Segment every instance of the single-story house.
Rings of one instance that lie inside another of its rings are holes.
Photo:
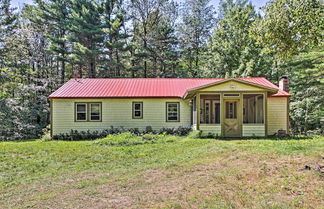
[[[99,131],[107,129],[111,126],[144,130],[149,126],[154,130],[165,128],[192,127],[191,129],[226,137],[259,136],[275,135],[279,130],[288,133],[289,127],[289,107],[288,78],[283,76],[279,82],[279,87],[275,85],[263,77],[239,78],[224,79],[220,78],[144,78],[110,79],[71,79],[49,96],[51,104],[51,135],[57,135],[63,133],[68,133],[72,130],[85,131]]]

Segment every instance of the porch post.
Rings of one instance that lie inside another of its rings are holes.
[[[220,114],[221,118],[220,116],[221,122],[220,120],[221,128],[221,136],[224,137],[225,135],[225,127],[224,123],[225,117],[225,109],[223,97],[223,93],[220,93]]]
[[[240,129],[240,137],[243,137],[243,92],[241,92],[240,95],[239,104],[239,108],[238,113],[239,111],[238,117],[239,115],[238,120],[238,121]]]
[[[197,120],[197,124],[196,127],[197,125],[197,130],[199,130],[200,122],[200,95],[201,94],[197,93],[196,100],[197,113],[197,117],[196,122]]]
[[[268,93],[266,92],[262,95],[264,95],[264,117],[265,131],[265,135],[267,138],[268,134],[268,118],[267,116],[268,112],[267,101]]]

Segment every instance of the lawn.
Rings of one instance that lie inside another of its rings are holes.
[[[169,136],[157,143],[137,144],[129,145],[107,144],[91,141],[46,141],[35,140],[20,142],[0,142],[0,208],[154,208],[324,208],[324,175],[314,169],[316,162],[324,166],[324,137],[294,140],[246,139],[238,140],[195,139],[184,137],[175,137]],[[300,170],[308,164],[312,170]]]

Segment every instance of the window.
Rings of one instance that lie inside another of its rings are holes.
[[[101,119],[101,104],[99,103],[91,103],[89,104],[90,106],[90,121],[100,121]]]
[[[239,97],[241,95],[239,94],[224,94],[224,97]]]
[[[82,104],[80,103],[78,104],[76,104],[76,120],[79,121],[86,121],[87,119],[87,104],[83,103]]]
[[[243,123],[260,123],[260,124],[264,123],[264,101],[263,94],[244,94],[243,97]]]
[[[75,121],[101,121],[101,103],[76,103],[75,106]]]
[[[237,117],[237,102],[226,102],[226,119],[236,119]]]
[[[173,103],[166,103],[166,107],[167,111],[166,109],[167,122],[177,122],[181,121],[179,119],[179,103],[177,102]]]
[[[132,113],[133,119],[142,119],[143,117],[143,102],[133,102],[132,107],[132,111],[133,109]]]

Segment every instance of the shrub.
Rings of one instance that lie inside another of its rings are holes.
[[[164,133],[170,135],[184,136],[188,135],[191,130],[191,128],[187,127],[180,127],[182,126],[178,127],[177,129],[173,128],[163,128],[158,132],[160,133]]]
[[[148,143],[139,136],[137,136],[129,132],[124,132],[126,133],[116,134],[110,134],[106,137],[102,139],[100,139],[93,143],[96,145],[99,145],[104,146],[102,145],[115,146],[126,146],[143,144]]]
[[[124,132],[126,133],[116,134],[110,134],[106,137],[102,139],[99,139],[94,142],[94,145],[105,146],[128,146],[146,144],[163,143],[172,142],[175,140],[162,134],[152,134],[136,135],[132,133],[128,132]]]
[[[127,132],[131,133],[134,135],[138,135],[149,134],[156,136],[155,134],[184,136],[188,135],[191,130],[192,129],[188,127],[168,128],[162,128],[160,131],[156,132],[153,130],[151,126],[147,126],[144,131],[140,131],[138,128],[124,129],[123,127],[117,128],[116,128],[112,126],[110,128],[102,131],[89,131],[91,130],[83,131],[71,130],[69,134],[61,134],[55,135],[51,138],[54,140],[68,140],[72,141],[81,140],[94,140],[96,139],[105,137],[110,134],[115,135]]]

